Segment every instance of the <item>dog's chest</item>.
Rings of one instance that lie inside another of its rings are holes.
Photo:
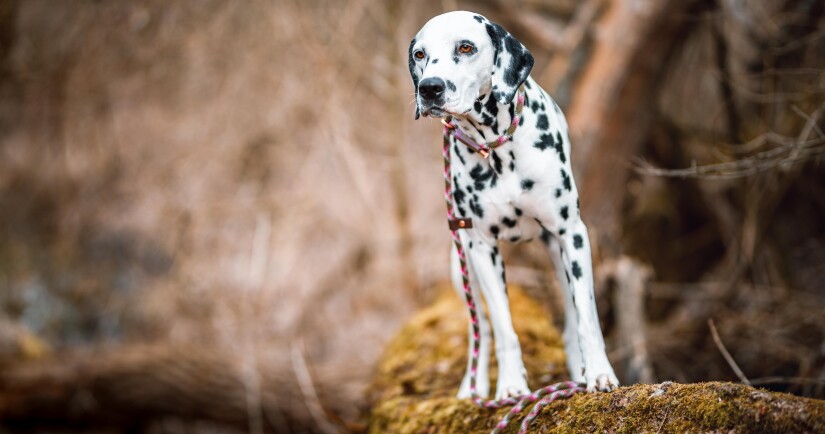
[[[552,232],[563,229],[566,221],[578,211],[577,195],[570,165],[570,147],[566,123],[556,103],[531,80],[527,80],[530,84],[522,115],[523,119],[511,140],[496,148],[485,158],[454,138],[451,139],[451,178],[456,216],[472,219],[475,230],[490,238],[516,242],[535,238],[545,230]],[[499,111],[500,123],[510,122],[508,115]]]
[[[452,145],[451,167],[453,194],[457,216],[471,218],[476,229],[490,237],[514,242],[527,241],[538,236],[542,229],[535,218],[539,204],[534,190],[539,179],[529,173],[539,174],[539,162],[531,156],[532,152],[517,149],[517,146],[504,146],[492,151],[489,157],[485,158],[468,150],[460,143]]]

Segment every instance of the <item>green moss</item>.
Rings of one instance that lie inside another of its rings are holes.
[[[623,387],[611,393],[583,394],[547,405],[531,427],[532,432],[553,433],[609,432],[618,433],[751,432],[782,433],[825,432],[825,401],[802,398],[780,393],[773,393],[738,384],[712,382],[695,384],[668,383]],[[494,411],[477,408],[470,401],[454,399],[466,364],[466,317],[463,306],[454,294],[444,294],[435,304],[417,314],[388,346],[370,392],[372,405],[369,433],[488,433],[508,410]],[[552,327],[549,317],[519,290],[514,288],[510,295],[515,327],[522,344],[531,387],[565,379],[564,355],[559,334]],[[510,422],[507,433],[516,433],[524,414]],[[493,368],[490,384],[495,384]]]
[[[370,393],[370,402],[384,401],[397,396],[438,397],[454,396],[460,384],[467,361],[467,335],[468,319],[465,306],[453,292],[445,291],[434,304],[415,315],[388,345],[381,360]],[[509,290],[514,327],[521,342],[525,364],[530,374],[528,379],[532,388],[556,380],[567,379],[564,353],[561,338],[551,323],[551,317],[544,312],[536,302],[530,299],[518,287]],[[491,361],[491,384],[495,384],[497,373],[494,354]]]

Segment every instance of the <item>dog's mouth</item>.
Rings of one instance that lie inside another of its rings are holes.
[[[422,113],[422,115],[426,117],[439,117],[439,118],[447,116],[449,114],[443,108],[435,107],[431,107],[427,109],[425,109]]]
[[[442,106],[432,106],[422,109],[421,114],[426,117],[431,117],[442,118],[448,116],[461,116],[469,112],[469,109],[462,112],[456,112],[449,110]]]

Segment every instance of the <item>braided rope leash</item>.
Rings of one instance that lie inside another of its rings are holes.
[[[472,349],[470,355],[470,389],[472,402],[481,408],[497,409],[512,405],[511,410],[502,418],[490,434],[500,434],[507,426],[511,419],[523,411],[526,406],[536,403],[523,421],[518,432],[520,434],[526,433],[531,423],[546,405],[560,398],[566,398],[585,390],[582,384],[570,381],[558,383],[541,388],[529,394],[517,397],[510,397],[498,400],[486,400],[477,393],[477,372],[480,347],[478,309],[471,290],[466,257],[458,231],[472,227],[472,220],[455,216],[452,189],[450,153],[450,137],[454,137],[485,158],[489,155],[490,151],[512,139],[513,135],[521,120],[521,114],[525,98],[523,85],[518,91],[517,104],[511,124],[507,131],[495,141],[484,144],[477,144],[465,137],[449,118],[442,121],[444,125],[442,151],[444,162],[445,198],[447,208],[448,220],[452,238],[457,250],[462,278],[463,289],[472,327]]]

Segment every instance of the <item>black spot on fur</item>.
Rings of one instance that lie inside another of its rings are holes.
[[[468,204],[471,212],[475,215],[480,218],[483,218],[484,214],[483,209],[478,202],[477,196],[474,196],[473,199],[469,200]]]
[[[535,182],[529,179],[524,179],[526,180],[522,180],[521,185],[522,189],[525,190],[531,190],[533,187],[534,183]]]
[[[483,17],[479,15],[476,15],[473,17],[477,22],[482,23],[483,23],[484,19]]]
[[[548,118],[546,114],[539,114],[538,119],[536,124],[536,128],[540,130],[545,130],[549,127],[549,123]]]
[[[565,206],[561,208],[560,213],[561,217],[565,220],[567,220],[569,216],[568,209],[568,208],[569,207]]]
[[[457,188],[453,190],[453,196],[457,204],[461,204],[463,203],[465,199],[465,192]]]
[[[530,81],[525,81],[525,85],[526,89],[530,89],[532,88],[529,82]]]
[[[555,197],[558,198],[560,197],[562,193],[561,189],[556,189],[555,193]]]
[[[539,105],[538,101],[533,101],[530,107],[533,112],[538,112],[539,106]]]
[[[480,164],[476,164],[473,168],[469,173],[470,177],[475,180],[479,178],[484,170]]]
[[[511,160],[509,164],[509,169],[512,171],[516,170],[515,169],[515,164],[514,160]]]
[[[492,235],[497,238],[500,231],[499,227],[496,225],[491,225],[489,229]]]
[[[558,231],[560,232],[558,232],[561,237],[563,235],[566,234],[566,229],[563,228]]]
[[[460,206],[458,206],[457,209],[460,217],[462,217],[466,215],[466,212],[464,208]]]
[[[541,241],[545,244],[549,243],[551,238],[551,234],[548,230],[544,229],[542,229],[540,236]]]
[[[490,187],[495,187],[497,180],[497,176],[493,168],[491,168],[485,171],[480,164],[476,164],[470,172],[470,177],[473,179],[476,190],[481,191],[485,188],[485,183],[489,181]]]
[[[552,134],[542,134],[539,138],[537,142],[534,143],[534,147],[542,151],[554,146],[554,140]]]
[[[491,156],[493,163],[493,168],[496,172],[497,174],[501,174],[502,172],[502,161],[495,151],[491,151]]]
[[[452,81],[448,80],[446,80],[446,84],[447,88],[451,91],[455,91],[456,90],[456,86],[455,85]]]
[[[501,49],[501,41],[503,37],[506,33],[503,28],[497,25],[487,22],[485,25],[485,29],[489,36],[493,45],[494,49],[494,55],[497,61],[499,58],[499,52]]]
[[[566,157],[564,153],[562,137],[560,131],[557,131],[555,140],[554,147],[557,152],[562,163],[566,163]]]
[[[454,151],[459,159],[462,165],[465,165],[466,163],[459,146],[456,142],[454,145]]]
[[[573,261],[572,264],[572,271],[573,275],[577,280],[582,277],[582,271],[577,261]]]
[[[438,63],[438,59],[433,59],[432,62],[433,64],[437,64]]]
[[[412,39],[409,46],[408,53],[408,64],[411,76],[413,80],[414,86],[417,90],[418,78],[415,72],[415,61],[413,55],[413,48],[416,42],[416,39]]]
[[[520,208],[516,207],[514,209],[516,216],[521,216],[523,215],[523,211]]]
[[[506,49],[511,55],[510,64],[504,69],[504,82],[509,86],[515,87],[526,78],[525,68],[528,72],[533,63],[532,57],[515,38],[508,34],[504,40]]]
[[[563,185],[564,189],[568,191],[572,191],[571,178],[567,173],[562,167],[561,172],[561,173],[563,181]]]
[[[510,228],[512,228],[516,226],[517,222],[516,220],[508,218],[509,217],[504,217],[501,219],[501,223]]]
[[[575,234],[573,238],[573,244],[576,249],[581,249],[583,246],[583,239],[581,235],[577,234]]]
[[[510,242],[515,242],[513,243],[520,241],[520,237],[518,236],[513,236],[510,238]]]
[[[539,138],[539,140],[533,145],[537,148],[543,151],[551,147],[555,149],[558,154],[560,159],[562,163],[566,163],[566,157],[563,150],[563,145],[562,138],[560,132],[556,133],[555,138],[552,133],[542,134]],[[546,119],[545,114],[540,116]]]
[[[478,113],[481,113],[482,107],[481,102],[478,100],[476,100],[474,104],[474,111]]]
[[[486,101],[484,103],[484,108],[491,116],[496,117],[498,113],[498,107],[496,99],[492,97],[488,97]]]
[[[418,93],[418,86],[419,78],[417,73],[416,68],[415,60],[413,56],[413,48],[416,42],[416,38],[413,38],[409,45],[408,54],[408,65],[411,76],[413,82],[414,90],[417,97]],[[420,110],[416,104],[415,119],[419,119],[420,115]]]

